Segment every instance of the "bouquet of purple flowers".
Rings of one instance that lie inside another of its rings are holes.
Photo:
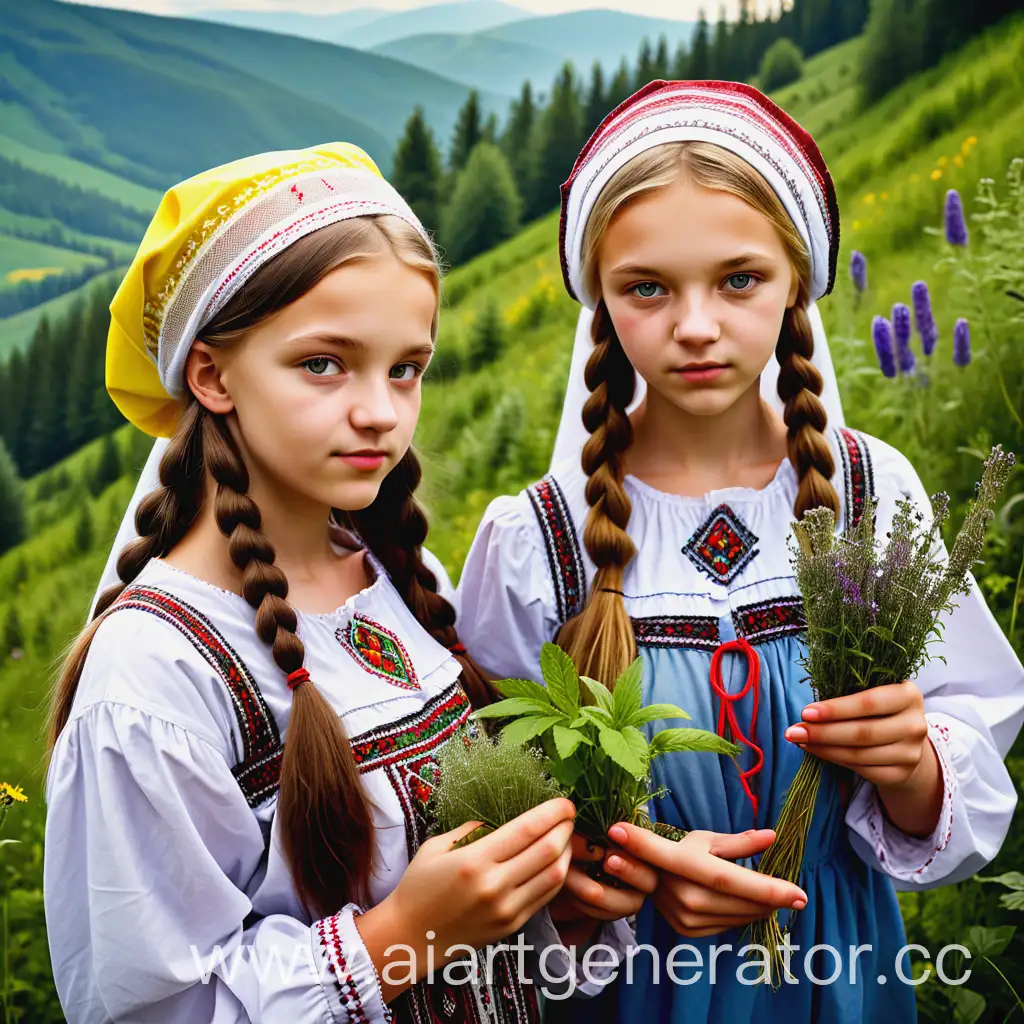
[[[807,627],[807,650],[804,662],[817,701],[824,701],[872,687],[911,680],[929,658],[928,647],[941,638],[941,614],[955,607],[955,597],[970,592],[970,569],[979,559],[995,501],[1016,461],[996,445],[988,457],[972,503],[947,558],[941,545],[941,531],[949,516],[949,497],[944,492],[932,497],[932,522],[909,501],[900,501],[884,546],[874,539],[876,501],[869,501],[859,522],[849,533],[837,534],[833,510],[821,507],[807,511],[793,527],[792,547],[796,578],[803,597]],[[762,856],[757,870],[796,883],[825,763],[813,754],[805,753],[776,825],[776,840]],[[752,926],[753,942],[767,947],[772,959],[783,936],[775,915]]]

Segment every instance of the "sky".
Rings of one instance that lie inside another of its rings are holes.
[[[124,8],[148,13],[187,16],[201,10],[235,8],[267,11],[272,10],[328,14],[361,7],[375,7],[397,10],[426,6],[438,0],[103,0],[97,5]],[[508,0],[513,3],[537,14],[552,14],[581,9],[611,8],[654,17],[696,20],[701,7],[705,8],[710,19],[716,20],[720,3],[716,0]],[[729,16],[735,16],[738,0],[725,0],[724,5]],[[95,4],[97,0],[79,0]]]

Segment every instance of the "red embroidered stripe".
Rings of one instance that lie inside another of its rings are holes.
[[[322,949],[328,963],[328,968],[334,977],[334,982],[341,1005],[347,1015],[346,1020],[352,1024],[368,1024],[368,1019],[365,1013],[357,987],[353,980],[345,959],[336,914],[315,923]]]
[[[415,712],[387,725],[377,727],[351,741],[352,754],[361,773],[408,760],[438,745],[452,735],[468,721],[472,708],[468,698],[458,683],[454,683]]]
[[[541,528],[549,561],[549,567],[556,600],[556,610],[560,622],[564,623],[582,610],[584,598],[585,572],[575,527],[564,495],[554,478],[549,476],[526,490]]]
[[[846,527],[849,531],[861,521],[867,497],[874,497],[873,471],[868,446],[857,432],[844,428],[839,428],[837,432],[839,436],[839,447],[843,466],[846,504]]]
[[[686,648],[713,652],[719,646],[719,624],[716,618],[708,616],[660,616],[631,619],[636,643],[640,646],[662,648]]]
[[[733,622],[737,635],[744,638],[752,645],[802,632],[807,628],[802,599],[796,596],[775,598],[737,608],[733,613]]]

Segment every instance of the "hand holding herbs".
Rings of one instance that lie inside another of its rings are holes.
[[[860,522],[848,533],[836,535],[834,513],[828,508],[810,509],[794,527],[794,563],[797,582],[803,596],[807,630],[806,666],[817,701],[836,701],[881,686],[906,683],[930,660],[928,647],[941,639],[941,615],[954,609],[956,596],[970,593],[970,571],[982,552],[986,528],[996,499],[1015,463],[1014,456],[996,445],[985,462],[976,497],[946,559],[943,555],[940,533],[949,516],[949,498],[944,493],[932,497],[933,519],[926,527],[925,514],[909,501],[899,501],[884,547],[875,541],[874,528],[876,501],[867,501]],[[795,881],[799,874],[825,762],[807,751],[787,796],[777,826],[777,841],[762,857],[758,871]],[[774,951],[783,934],[774,918],[755,930],[752,941]],[[895,685],[880,705],[901,705]]]
[[[483,738],[464,744],[449,743],[439,755],[439,779],[433,798],[437,828],[448,829],[473,819],[483,823],[470,840],[499,827],[541,800],[561,793],[571,798],[577,809],[576,830],[601,845],[608,845],[608,830],[618,822],[634,823],[674,839],[683,837],[680,831],[648,819],[647,802],[665,791],[651,789],[651,762],[672,752],[697,751],[738,756],[739,748],[712,732],[691,728],[662,729],[649,742],[641,727],[661,719],[689,719],[688,713],[671,704],[642,705],[642,660],[636,659],[610,689],[597,680],[579,676],[569,656],[550,642],[541,651],[541,670],[546,686],[527,680],[510,679],[495,684],[506,699],[476,712],[475,718],[514,719],[502,729],[499,744]],[[595,703],[581,702],[587,692]]]

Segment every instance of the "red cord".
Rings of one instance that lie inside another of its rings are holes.
[[[710,680],[712,688],[721,699],[717,728],[718,734],[725,739],[725,727],[727,721],[735,739],[747,746],[755,753],[757,760],[750,768],[740,774],[740,780],[757,816],[758,798],[751,790],[749,780],[762,770],[765,754],[755,741],[745,735],[739,725],[733,705],[745,696],[753,688],[753,701],[750,725],[750,736],[756,736],[759,692],[760,662],[756,650],[743,638],[721,644],[713,655],[710,670]],[[741,652],[746,656],[748,669],[746,686],[739,692],[731,695],[726,689],[723,682],[721,664],[723,656],[729,652]]]

